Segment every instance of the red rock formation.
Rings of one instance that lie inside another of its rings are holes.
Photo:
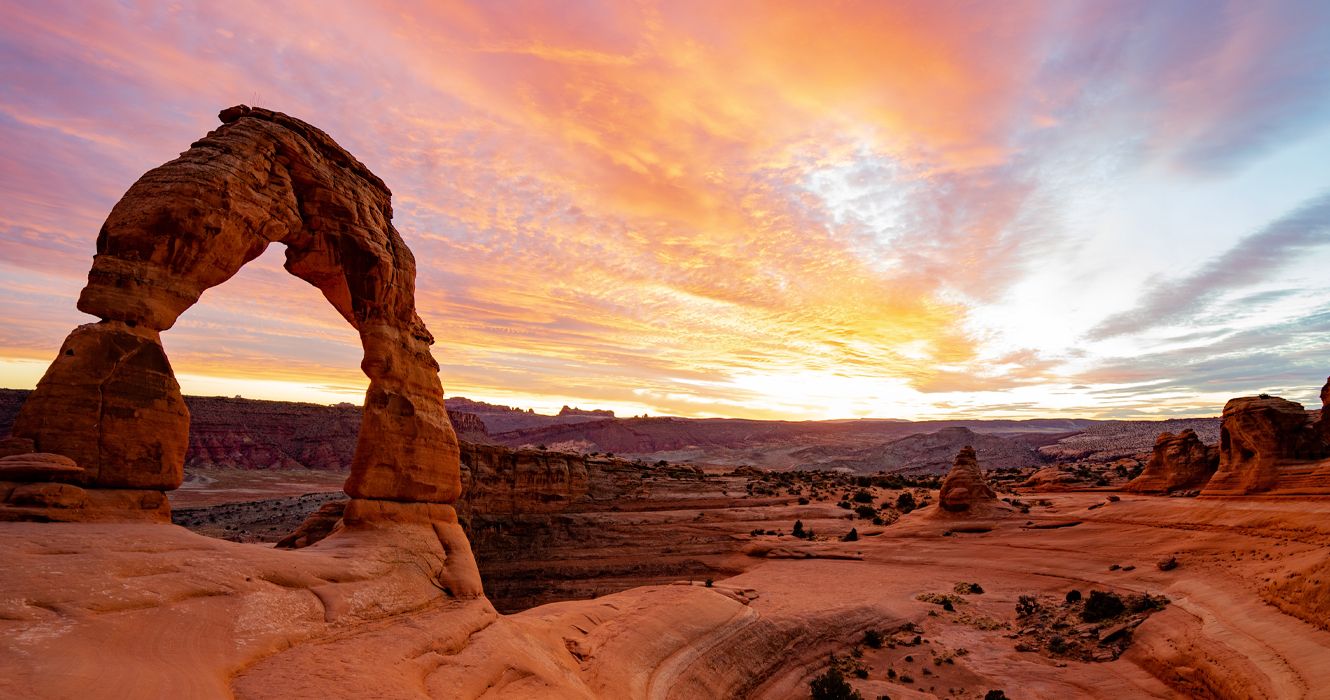
[[[1219,451],[1217,447],[1204,445],[1193,430],[1185,429],[1176,434],[1165,432],[1160,434],[1156,440],[1151,457],[1140,475],[1125,486],[1124,490],[1141,493],[1166,493],[1174,491],[1203,488],[1218,467]]]
[[[1330,405],[1330,378],[1328,378],[1326,383],[1322,388],[1320,392],[1320,398],[1323,406],[1316,424],[1316,430],[1323,442],[1330,445],[1330,410],[1326,410]]]
[[[939,508],[952,513],[966,513],[980,511],[997,503],[996,495],[985,479],[979,467],[975,451],[971,446],[965,446],[960,450],[955,459],[954,466],[944,479],[939,492]]]
[[[546,513],[562,511],[589,491],[588,466],[585,457],[576,454],[537,450],[514,450],[498,446],[464,444],[461,455],[464,496],[459,505],[466,512],[475,511],[489,515]]]
[[[188,434],[189,414],[155,329],[109,320],[77,327],[64,342],[57,357],[21,409],[13,428],[13,436],[31,439],[37,451],[64,454],[90,473],[91,483],[101,487],[160,489],[176,488],[183,478],[183,463]]]
[[[979,459],[973,446],[961,447],[956,457],[956,462],[942,482],[942,487],[938,492],[938,507],[930,511],[930,518],[1000,518],[1012,513],[1012,507],[1000,502],[979,467]]]
[[[1017,486],[1021,488],[1026,488],[1038,491],[1058,491],[1069,490],[1075,487],[1083,485],[1080,479],[1073,473],[1057,466],[1050,466],[1038,470],[1028,479]]]
[[[1310,417],[1300,404],[1277,397],[1260,396],[1231,399],[1226,405],[1222,414],[1219,467],[1202,492],[1205,497],[1262,493],[1303,494],[1330,493],[1330,463],[1323,461],[1330,451]]]
[[[159,338],[208,289],[225,281],[274,242],[286,245],[286,270],[317,287],[360,335],[365,354],[361,366],[370,380],[358,440],[345,490],[356,499],[450,503],[461,490],[457,441],[445,411],[437,364],[428,350],[434,339],[416,313],[414,299],[415,259],[391,223],[390,192],[383,182],[320,130],[281,113],[239,106],[220,112],[222,124],[178,158],[144,174],[114,207],[98,235],[96,256],[77,308],[103,320],[75,329],[14,422],[13,436],[32,440],[37,451],[66,455],[91,474],[91,486],[167,490],[180,486],[190,419]]]

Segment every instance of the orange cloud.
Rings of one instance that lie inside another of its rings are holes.
[[[1049,56],[1067,49],[1052,27],[1081,26],[1042,4],[1012,1],[995,10],[956,3],[649,2],[584,4],[525,2],[269,3],[243,0],[200,6],[46,4],[12,9],[1,35],[18,69],[13,91],[0,96],[0,179],[6,187],[0,235],[13,266],[36,260],[53,279],[80,279],[99,218],[135,176],[184,148],[223,106],[245,101],[287,111],[324,128],[386,180],[395,192],[396,221],[419,260],[419,306],[437,336],[445,386],[453,393],[527,398],[542,405],[599,403],[659,412],[761,416],[922,415],[953,408],[966,385],[996,392],[1058,377],[1062,361],[993,344],[969,323],[972,309],[999,298],[1020,276],[1048,234],[1039,208],[1054,200],[1037,161],[1040,133],[1062,130],[1084,86],[1050,68]],[[164,339],[177,367],[187,373],[355,386],[358,347],[335,313],[268,260],[212,293]],[[30,357],[36,347],[56,347],[71,312],[40,324],[41,309],[73,307],[66,288],[0,284],[7,299],[24,298],[24,326],[0,339],[0,356]],[[1221,64],[1231,76],[1258,43],[1225,43]],[[817,393],[820,385],[848,395],[796,399],[788,391]],[[256,315],[253,297],[275,301]],[[1215,93],[1195,87],[1203,103]]]

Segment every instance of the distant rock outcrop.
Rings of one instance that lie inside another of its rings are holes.
[[[938,505],[929,511],[927,517],[937,519],[972,518],[1004,518],[1014,512],[1014,508],[998,499],[994,491],[987,481],[979,465],[976,452],[972,446],[964,446],[956,455],[953,466],[940,485]]]
[[[540,450],[516,450],[503,447],[463,443],[461,455],[463,497],[458,503],[459,512],[466,516],[473,512],[489,515],[550,513],[564,510],[572,503],[586,494],[590,488],[587,460],[583,455]]]
[[[985,480],[982,472],[979,467],[975,450],[969,446],[964,446],[955,458],[954,466],[944,479],[939,492],[939,506],[945,510],[952,512],[965,512],[982,505],[997,502],[997,496]]]
[[[979,433],[965,427],[954,426],[942,428],[933,432],[912,434],[877,446],[859,450],[849,457],[818,461],[817,468],[848,468],[858,472],[869,472],[945,474],[952,467],[952,459],[961,448],[971,447],[989,469],[1019,468],[1039,464],[1042,460],[1034,448],[1024,442],[984,433]]]
[[[1219,451],[1217,447],[1204,445],[1193,430],[1185,429],[1176,434],[1165,432],[1160,434],[1156,440],[1151,457],[1140,475],[1125,486],[1124,490],[1141,493],[1165,493],[1182,490],[1199,489],[1205,486],[1218,467]]]
[[[1058,491],[1067,489],[1074,486],[1081,485],[1081,480],[1072,472],[1057,466],[1050,466],[1038,470],[1025,481],[1016,486],[1039,491]]]
[[[559,417],[580,416],[603,418],[615,418],[614,411],[606,409],[582,409],[575,407],[571,407],[563,405],[558,415]]]
[[[1219,449],[1220,453],[1218,469],[1202,492],[1202,496],[1226,496],[1262,493],[1281,494],[1330,494],[1330,446],[1323,437],[1324,409],[1321,422],[1316,422],[1300,403],[1263,395],[1231,399],[1223,410]]]

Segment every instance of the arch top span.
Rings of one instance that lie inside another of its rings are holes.
[[[15,421],[13,436],[32,441],[34,451],[70,457],[83,472],[65,480],[102,488],[173,490],[182,482],[189,416],[159,337],[208,289],[227,281],[274,242],[286,245],[286,270],[316,287],[359,333],[364,351],[362,367],[370,381],[347,493],[355,498],[428,503],[452,503],[461,492],[457,441],[445,410],[437,365],[428,349],[434,339],[415,310],[415,258],[392,224],[391,193],[383,181],[320,129],[280,112],[240,105],[220,112],[221,124],[175,159],[144,174],[115,205],[100,230],[89,279],[78,300],[78,308],[102,320],[75,328]]]

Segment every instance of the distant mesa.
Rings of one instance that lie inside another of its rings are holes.
[[[578,416],[583,416],[605,418],[615,418],[615,411],[604,409],[581,409],[564,405],[558,414],[559,417]]]
[[[1219,452],[1217,447],[1204,445],[1194,430],[1185,429],[1176,434],[1165,432],[1158,436],[1149,459],[1141,474],[1123,488],[1128,491],[1140,493],[1169,493],[1179,491],[1200,489],[1206,485],[1218,468]]]

